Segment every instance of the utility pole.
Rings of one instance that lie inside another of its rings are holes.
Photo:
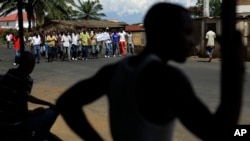
[[[209,7],[209,0],[203,0],[203,17],[209,17],[210,16]]]

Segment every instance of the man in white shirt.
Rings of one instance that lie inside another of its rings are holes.
[[[39,34],[37,33],[36,32],[32,38],[31,42],[33,46],[33,52],[35,56],[36,60],[36,63],[39,64],[40,64],[41,52],[41,39]]]
[[[12,43],[13,37],[14,36],[10,33],[6,35],[7,44],[7,48],[12,48],[13,46],[13,41]]]
[[[69,32],[65,33],[64,33],[61,40],[63,44],[63,61],[67,55],[68,58],[69,63],[71,60],[70,47],[70,43],[72,40]]]
[[[210,29],[209,29],[207,33],[206,34],[206,38],[205,36],[206,40],[206,52],[209,57],[208,63],[209,62],[211,62],[215,46],[215,40],[216,36],[215,32]]]
[[[132,31],[128,31],[127,35],[126,33],[127,39],[127,49],[128,47],[127,51],[132,55],[134,54],[134,49],[133,36],[131,32]]]
[[[125,48],[126,38],[125,37],[127,33],[123,30],[122,29],[119,33],[120,39],[120,45],[119,43],[120,49],[120,54],[125,55],[126,53]]]
[[[112,47],[110,35],[108,31],[108,29],[105,29],[107,30],[103,33],[105,37],[105,40],[104,40],[106,48],[105,54],[105,58],[109,58],[111,53]]]
[[[126,33],[126,32],[122,30],[119,32],[119,38],[120,38],[119,42],[120,50],[120,54],[125,55],[126,54],[125,47],[126,37],[125,39]]]
[[[79,48],[79,33],[75,31],[72,33],[72,50],[71,48],[72,52],[72,60],[77,60],[78,57],[77,52]]]

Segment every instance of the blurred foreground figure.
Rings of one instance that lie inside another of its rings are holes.
[[[219,105],[218,109],[214,113],[210,112],[206,105],[196,96],[189,80],[182,71],[175,67],[167,63],[171,60],[180,63],[184,63],[194,45],[192,33],[192,22],[189,12],[184,8],[177,5],[166,3],[157,3],[149,9],[145,17],[144,22],[147,40],[147,44],[145,48],[139,55],[127,57],[116,63],[107,65],[102,68],[93,76],[85,80],[80,81],[70,88],[60,96],[57,102],[57,106],[60,112],[67,123],[80,137],[86,141],[103,141],[102,137],[95,131],[86,118],[85,114],[82,107],[93,102],[104,95],[108,96],[110,124],[112,136],[114,141],[171,141],[173,135],[175,119],[178,118],[185,127],[199,138],[206,141],[227,140],[230,134],[227,129],[227,124],[235,125],[238,120],[227,120],[230,119],[237,119],[238,115],[233,113],[229,114],[231,109],[227,107],[237,108],[239,104],[233,98],[224,99]],[[231,94],[238,98],[242,96],[239,94]],[[224,113],[229,115],[228,119],[224,119]],[[160,37],[159,33],[167,33]],[[236,111],[240,111],[239,107]]]
[[[33,53],[28,51],[24,51],[20,59],[20,63],[17,68],[9,69],[5,75],[2,78],[0,82],[1,95],[0,96],[1,103],[0,108],[0,129],[1,133],[3,133],[0,137],[0,141],[44,141],[45,139],[49,141],[59,141],[60,139],[50,132],[50,130],[57,118],[58,114],[56,110],[55,105],[51,103],[35,97],[31,95],[31,92],[33,84],[33,80],[30,76],[35,66],[35,57]],[[45,106],[47,106],[50,108],[39,107],[35,109],[29,110],[28,107],[28,102]]]

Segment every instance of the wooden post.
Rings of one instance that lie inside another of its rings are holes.
[[[226,121],[225,129],[231,130],[238,122],[240,115],[241,106],[242,100],[242,92],[244,73],[244,64],[243,47],[242,43],[241,36],[236,30],[236,0],[223,0],[222,5],[222,16],[221,14],[222,22],[222,34],[220,39],[222,60],[221,67],[221,103],[225,106],[221,108],[227,109],[223,114],[223,120]],[[225,131],[228,133],[231,131]]]
[[[22,53],[24,52],[24,44],[23,29],[23,11],[22,13],[23,9],[23,2],[22,0],[18,0],[17,2],[18,12],[18,22],[19,30],[20,44],[20,48],[21,46],[20,51],[22,57]]]

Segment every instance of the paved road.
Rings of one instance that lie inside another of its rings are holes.
[[[37,64],[34,71],[31,75],[34,80],[34,86],[32,92],[32,94],[40,98],[53,102],[57,99],[60,94],[79,80],[87,78],[93,75],[101,67],[106,64],[116,62],[123,57],[119,57],[115,58],[108,58],[90,59],[87,61],[76,61],[68,62],[56,61],[48,64],[43,58],[41,64]],[[190,58],[185,65],[181,65],[170,62],[172,64],[183,69],[190,79],[197,94],[209,107],[213,111],[215,110],[218,104],[219,90],[219,63],[218,59],[214,60],[210,63],[205,62],[205,59],[197,58]],[[109,124],[107,111],[108,107],[106,97],[102,97],[97,101],[89,105],[83,109],[87,112],[87,116],[93,125],[103,137],[107,141],[111,141],[111,138],[109,130]],[[250,63],[247,63],[247,68],[246,83],[244,89],[244,102],[240,124],[250,124],[250,101],[250,95],[246,95],[250,93],[250,87],[245,87],[250,85]],[[80,141],[82,140],[70,130],[60,116],[59,117],[51,130],[65,141]],[[4,74],[8,69],[14,67],[13,65],[14,51],[11,49],[7,49],[3,46],[0,46],[0,67],[0,74]],[[177,121],[176,131],[174,135],[174,141],[200,141],[191,134]],[[33,108],[37,106],[30,103],[29,108]]]

